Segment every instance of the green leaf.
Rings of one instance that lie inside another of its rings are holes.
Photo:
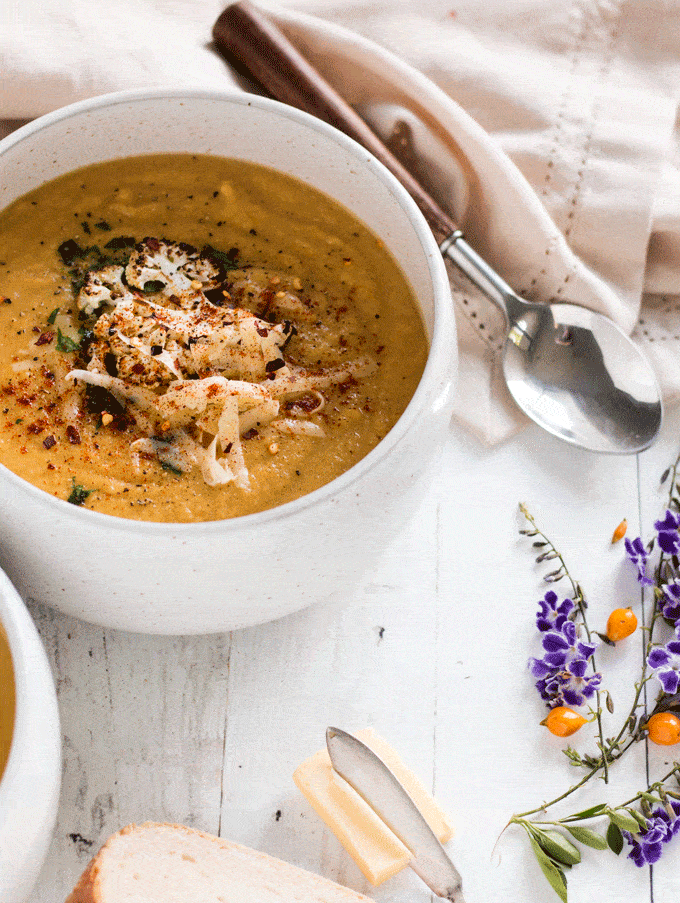
[[[69,337],[64,335],[58,327],[57,334],[57,342],[56,347],[57,351],[67,353],[73,352],[78,350],[79,344]]]
[[[602,850],[607,849],[608,845],[606,838],[600,834],[588,828],[580,826],[565,826],[566,830],[579,842],[595,849]]]
[[[539,829],[534,826],[533,837],[545,852],[554,860],[565,865],[571,866],[580,862],[581,858],[580,852],[560,831],[553,829]]]
[[[567,880],[563,870],[556,865],[546,854],[531,836],[530,841],[533,852],[544,875],[555,892],[564,903],[568,903],[567,892]]]
[[[608,810],[607,814],[611,821],[619,828],[634,834],[639,833],[641,829],[636,819],[625,811],[620,809],[615,810]]]
[[[47,318],[47,322],[49,325],[53,325],[60,310],[59,306],[58,308],[53,309]]]
[[[603,813],[607,806],[606,804],[599,804],[574,814],[563,820],[564,822],[582,820],[594,817]]]
[[[610,822],[607,831],[606,837],[609,848],[617,855],[619,855],[623,849],[624,839],[620,829],[618,827],[614,822]]]
[[[645,831],[649,828],[649,824],[642,814],[631,808],[628,808],[628,812],[634,817],[640,826],[641,830]]]

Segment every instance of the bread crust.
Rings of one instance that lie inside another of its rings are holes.
[[[290,877],[297,878],[308,887],[311,901],[326,900],[330,903],[374,903],[368,897],[313,873],[304,870],[264,853],[187,826],[170,823],[145,822],[141,824],[132,824],[128,825],[110,837],[87,866],[65,903],[122,903],[118,900],[106,899],[102,887],[102,879],[109,865],[109,860],[115,858],[117,845],[121,839],[137,833],[141,836],[156,829],[160,831],[169,830],[188,837],[200,837],[222,849],[236,851],[261,864],[272,865]],[[298,903],[304,903],[304,899],[296,893],[295,898]],[[186,903],[196,903],[192,899]],[[320,897],[317,893],[325,895]]]

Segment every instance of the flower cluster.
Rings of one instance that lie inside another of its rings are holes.
[[[663,617],[667,620],[674,623],[680,621],[680,583],[675,581],[661,585],[662,596],[659,601],[659,604]]]
[[[654,581],[647,575],[647,566],[648,554],[643,544],[642,539],[638,537],[635,540],[625,539],[625,546],[628,557],[635,566],[638,574],[638,580],[642,586],[653,585]]]
[[[664,807],[656,807],[647,818],[647,828],[636,834],[632,834],[627,831],[622,831],[623,835],[631,847],[628,857],[633,860],[638,867],[657,862],[661,857],[663,850],[663,845],[671,840],[680,830],[680,803],[668,800]]]
[[[655,672],[664,694],[673,695],[680,689],[680,582],[674,579],[660,585],[658,594],[658,608],[664,618],[674,625],[676,637],[664,645],[656,645],[652,647],[647,658],[648,667]],[[669,556],[676,556],[680,550],[680,517],[668,509],[664,518],[654,523],[657,534],[656,540],[662,552]],[[628,556],[638,569],[638,580],[642,583],[654,583],[646,576],[647,554],[639,538],[627,546]]]
[[[655,646],[651,651],[648,657],[648,665],[655,672],[665,694],[672,695],[676,693],[680,685],[680,621],[675,629],[677,639],[671,641],[664,646]]]
[[[584,776],[552,801],[513,816],[510,823],[521,826],[527,833],[533,851],[546,879],[563,903],[567,903],[567,870],[581,861],[580,844],[599,850],[608,848],[618,855],[628,845],[628,856],[638,868],[658,862],[671,838],[680,833],[680,789],[666,786],[673,778],[680,784],[680,761],[674,761],[670,772],[616,807],[601,802],[558,820],[545,820],[543,813],[599,774],[607,784],[610,769],[631,746],[646,738],[665,746],[676,742],[680,724],[680,453],[672,466],[667,469],[660,481],[669,485],[666,515],[655,523],[655,536],[646,546],[641,538],[625,539],[625,548],[645,597],[650,599],[651,614],[643,623],[647,634],[640,678],[636,683],[632,706],[618,732],[608,738],[603,732],[602,699],[611,714],[615,710],[609,692],[600,690],[602,676],[596,672],[585,598],[579,584],[573,579],[561,553],[539,527],[524,505],[519,506],[529,526],[519,532],[531,538],[533,549],[540,549],[536,563],[550,562],[559,565],[542,579],[552,585],[565,578],[571,585],[570,598],[562,599],[551,589],[540,602],[535,622],[542,638],[543,657],[528,660],[539,693],[551,709],[581,705],[594,696],[591,721],[596,722],[598,753],[592,756],[569,746],[564,752],[571,764],[588,770]],[[644,709],[644,689],[652,675],[660,682],[660,692],[653,711],[648,715]],[[625,520],[614,533],[613,543],[624,537]],[[617,642],[607,622],[607,634],[596,634],[606,641]],[[596,821],[609,820],[604,833],[600,833]],[[566,737],[575,731],[563,731],[555,734]],[[612,611],[610,618],[624,609]]]
[[[680,550],[680,518],[667,509],[665,517],[662,521],[657,521],[654,526],[657,531],[658,543],[661,549],[668,555],[676,555]]]
[[[536,620],[538,629],[543,633],[542,645],[545,654],[542,659],[532,658],[529,662],[530,672],[537,678],[536,687],[548,707],[582,705],[595,694],[601,683],[600,673],[587,674],[596,644],[583,641],[579,636],[579,629],[572,618],[577,609],[573,600],[567,598],[560,603],[555,591],[549,591],[541,601]]]

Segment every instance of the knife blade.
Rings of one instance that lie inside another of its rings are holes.
[[[438,896],[454,903],[465,903],[462,891],[462,879],[445,850],[406,790],[386,764],[364,743],[352,735],[340,729],[329,727],[326,732],[327,749],[334,769],[364,800],[412,853],[411,867],[432,891]]]

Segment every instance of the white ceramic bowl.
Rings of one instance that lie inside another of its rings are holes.
[[[29,613],[5,574],[0,572],[0,622],[7,635],[12,658],[16,689],[16,714],[10,755],[0,782],[0,900],[4,903],[25,903],[40,871],[50,843],[57,811],[61,773],[61,737],[55,689],[49,665],[40,639]]]
[[[134,522],[94,513],[53,498],[0,467],[0,562],[23,593],[95,623],[135,631],[167,634],[217,632],[270,620],[322,599],[345,598],[422,495],[420,482],[448,427],[457,360],[456,337],[449,286],[442,257],[422,216],[403,188],[370,154],[336,130],[303,113],[268,99],[229,91],[126,91],[75,104],[37,120],[0,142],[0,208],[45,181],[89,163],[143,153],[202,152],[254,161],[298,177],[344,204],[380,236],[403,269],[419,301],[430,344],[428,364],[416,394],[396,425],[372,452],[337,480],[304,497],[269,511],[225,521],[183,525]]]

